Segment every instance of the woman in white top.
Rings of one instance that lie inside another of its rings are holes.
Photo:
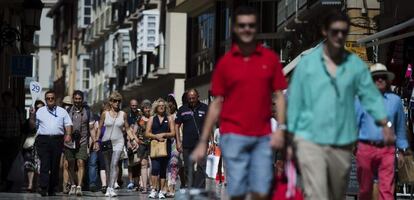
[[[131,132],[129,125],[127,121],[127,114],[120,110],[120,105],[122,101],[122,96],[118,92],[114,92],[109,96],[110,110],[108,111],[104,111],[101,116],[99,126],[99,130],[101,130],[102,126],[105,126],[105,130],[104,135],[102,138],[102,143],[110,140],[112,144],[112,150],[104,151],[104,156],[107,174],[107,177],[109,177],[109,182],[107,190],[105,196],[112,197],[118,196],[117,195],[114,190],[114,185],[116,180],[118,176],[117,164],[120,158],[121,153],[125,144],[124,140],[124,136],[123,127],[126,131],[129,139],[134,148],[138,147],[137,143],[138,139],[135,134]],[[98,137],[98,139],[100,135],[100,131],[99,131]]]

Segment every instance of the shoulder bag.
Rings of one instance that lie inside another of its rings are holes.
[[[116,121],[118,116],[119,112],[118,112],[114,120],[111,131],[110,132],[109,140],[105,141],[102,141],[101,146],[101,148],[103,152],[112,151],[113,149],[112,142],[111,138],[112,134],[115,124]]]

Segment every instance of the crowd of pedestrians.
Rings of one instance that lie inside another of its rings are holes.
[[[278,55],[257,41],[257,12],[251,7],[240,7],[234,13],[234,23],[233,30],[235,41],[231,48],[218,62],[211,80],[211,92],[214,98],[209,106],[201,102],[197,89],[189,89],[183,96],[183,105],[178,107],[173,93],[154,101],[129,99],[129,108],[123,110],[121,103],[126,102],[118,92],[112,92],[98,114],[94,114],[85,102],[83,91],[74,91],[72,97],[66,97],[60,107],[56,103],[55,91],[46,92],[44,101],[36,100],[27,123],[19,110],[13,106],[13,93],[3,93],[1,97],[3,104],[0,115],[1,190],[8,190],[11,184],[8,175],[12,161],[19,152],[23,129],[26,123],[26,139],[23,146],[24,167],[27,172],[27,191],[32,192],[38,190],[42,196],[55,196],[60,184],[64,194],[82,196],[86,184],[91,192],[101,191],[106,197],[117,197],[117,191],[123,184],[123,166],[128,165],[128,182],[125,187],[158,199],[174,197],[178,180],[183,188],[206,189],[206,156],[211,145],[216,143],[220,147],[227,185],[227,193],[231,199],[244,199],[248,196],[255,200],[268,199],[270,194],[281,188],[279,183],[273,184],[276,160],[287,160],[285,167],[276,167],[284,178],[275,180],[288,182],[286,191],[280,199],[292,199],[296,196],[312,200],[339,200],[344,198],[353,151],[356,157],[360,199],[372,199],[373,181],[379,180],[380,199],[394,199],[394,169],[397,164],[402,166],[408,147],[404,108],[400,97],[391,92],[391,82],[395,77],[382,63],[369,67],[357,56],[343,49],[350,26],[349,18],[344,14],[336,11],[328,14],[322,25],[323,43],[301,58],[289,83],[285,79]],[[296,176],[295,165],[302,179],[303,193],[291,191],[297,188],[296,181],[291,182]],[[59,184],[60,172],[64,180]]]

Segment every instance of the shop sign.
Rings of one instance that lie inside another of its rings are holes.
[[[33,56],[31,55],[13,55],[11,59],[11,75],[15,77],[32,77],[33,63]]]
[[[354,53],[359,56],[362,60],[367,61],[368,61],[367,53],[366,48],[360,45],[355,42],[346,42],[345,47],[345,49],[353,53]]]

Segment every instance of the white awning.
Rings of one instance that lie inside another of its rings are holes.
[[[310,53],[320,45],[324,42],[320,42],[319,44],[312,48],[306,50],[301,53],[289,63],[283,68],[283,72],[285,76],[286,75],[290,73],[296,66],[299,62],[302,56],[306,55]]]
[[[412,26],[414,26],[414,18],[411,18],[411,19],[397,25],[391,27],[382,31],[378,32],[374,34],[361,39],[357,40],[357,43],[362,44],[366,46],[372,46],[386,43],[401,39],[408,37],[414,36],[414,32],[410,32],[391,37],[384,38],[380,40],[380,38],[387,36],[396,32]]]

